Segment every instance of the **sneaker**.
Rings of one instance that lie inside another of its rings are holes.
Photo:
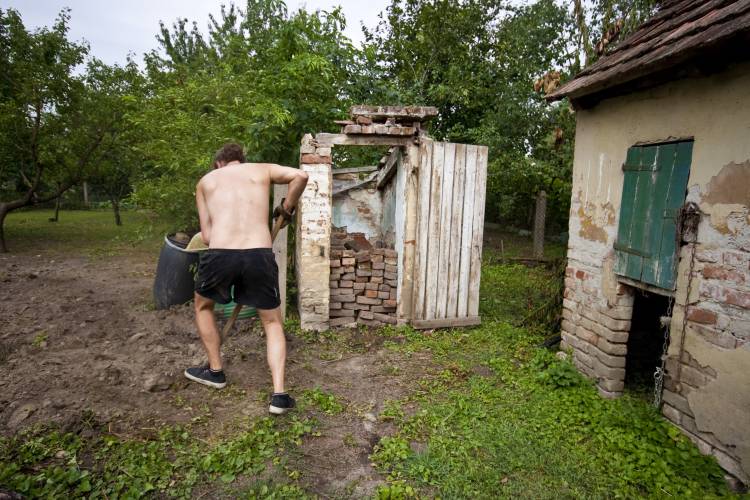
[[[295,400],[286,393],[280,394],[273,394],[269,407],[269,412],[272,414],[279,415],[284,414],[288,412],[295,407],[296,403]]]
[[[185,377],[193,381],[219,389],[226,387],[226,378],[223,370],[217,372],[210,370],[209,365],[208,364],[198,367],[192,367],[185,370],[184,373]]]

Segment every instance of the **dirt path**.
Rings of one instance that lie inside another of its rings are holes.
[[[165,311],[152,311],[150,296],[157,256],[144,255],[92,258],[50,252],[0,255],[0,434],[11,435],[35,423],[53,423],[67,430],[80,430],[81,422],[89,418],[110,431],[127,435],[164,424],[186,423],[202,417],[212,423],[204,428],[208,438],[231,432],[237,419],[266,415],[270,380],[265,361],[265,343],[253,321],[240,322],[224,351],[229,387],[221,392],[188,382],[182,375],[184,368],[204,360],[188,305]],[[407,357],[382,347],[383,337],[361,332],[320,340],[291,336],[289,346],[288,385],[293,395],[314,387],[337,396],[347,410],[337,415],[318,418],[320,436],[307,438],[296,461],[312,494],[358,496],[371,493],[376,483],[382,480],[371,466],[368,457],[373,445],[390,429],[376,418],[388,400],[401,398],[414,388],[413,381],[427,371],[428,360],[421,356]]]

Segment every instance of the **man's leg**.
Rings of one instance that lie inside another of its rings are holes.
[[[273,309],[257,309],[259,316],[265,332],[267,344],[267,358],[272,377],[274,389],[274,393],[281,393],[285,392],[284,385],[284,378],[286,351],[286,340],[284,335],[280,307]]]
[[[195,306],[196,322],[200,337],[208,356],[209,365],[210,369],[217,371],[222,369],[222,364],[220,352],[221,341],[214,313],[214,301],[202,296],[196,292],[195,295]]]

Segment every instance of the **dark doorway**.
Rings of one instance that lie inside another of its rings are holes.
[[[660,364],[660,359],[663,350],[665,329],[661,318],[667,316],[671,299],[668,297],[635,289],[635,299],[631,327],[627,345],[626,371],[625,384],[628,389],[638,393],[642,393],[646,397],[650,397],[654,386],[654,372]]]

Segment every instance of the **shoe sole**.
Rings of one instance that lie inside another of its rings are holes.
[[[218,383],[205,380],[191,375],[185,370],[184,376],[190,380],[194,381],[201,384],[220,389],[225,387],[227,384],[226,382],[222,383]]]
[[[272,414],[277,415],[281,415],[287,413],[293,409],[291,408],[286,408],[278,407],[271,405],[269,405],[269,412]]]

